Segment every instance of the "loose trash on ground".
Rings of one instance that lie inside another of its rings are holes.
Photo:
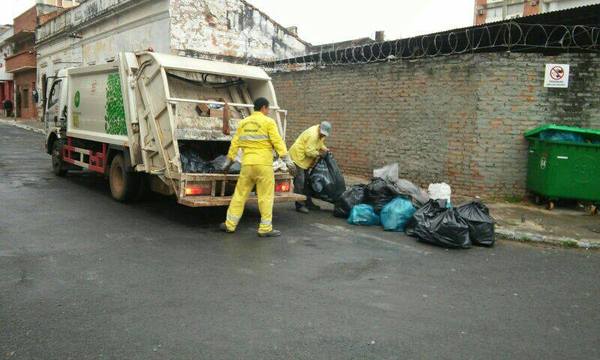
[[[475,201],[462,205],[456,208],[457,213],[468,223],[470,239],[474,245],[493,246],[495,241],[495,221],[489,214],[489,210],[485,205],[478,201]]]
[[[321,158],[313,168],[310,174],[310,182],[313,192],[312,196],[327,202],[334,203],[339,199],[346,189],[345,181],[340,169],[331,153],[327,153],[324,157]]]
[[[403,197],[398,197],[386,205],[381,212],[380,217],[384,230],[389,231],[403,232],[407,223],[412,217],[416,210],[411,201]]]
[[[367,226],[380,225],[380,217],[375,213],[374,208],[370,205],[364,204],[360,204],[353,207],[351,211],[350,215],[347,221],[349,224]]]
[[[469,227],[466,221],[452,208],[446,208],[446,200],[430,200],[427,204],[420,209],[416,211],[406,228],[406,234],[417,237],[420,241],[449,248],[466,249],[471,247],[471,242],[469,234]]]
[[[334,208],[333,216],[344,218],[348,218],[353,207],[360,204],[364,202],[365,196],[366,185],[362,184],[360,185],[355,185],[346,190],[340,197],[336,202]]]

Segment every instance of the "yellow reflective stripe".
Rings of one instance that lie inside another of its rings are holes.
[[[239,137],[240,140],[254,141],[269,140],[269,139],[268,135],[244,135]]]
[[[229,221],[236,224],[240,221],[241,218],[237,216],[233,215],[227,214],[227,218],[226,216],[227,221]]]
[[[268,220],[261,220],[260,225],[264,225],[267,226],[272,225],[272,221]]]

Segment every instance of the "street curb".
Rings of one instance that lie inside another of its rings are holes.
[[[17,127],[26,130],[35,132],[41,134],[45,134],[45,130],[19,123],[18,122],[14,120],[10,120],[0,119],[0,123],[9,125]]]
[[[600,249],[600,242],[584,239],[578,240],[573,238],[548,236],[537,233],[521,232],[500,227],[496,227],[496,233],[497,237],[506,240],[522,242],[540,243],[558,246],[568,248],[597,249]]]

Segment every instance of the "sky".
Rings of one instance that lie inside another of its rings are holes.
[[[252,4],[259,8],[283,26],[298,26],[300,38],[314,44],[320,44],[366,37],[374,37],[375,31],[384,30],[388,40],[408,37],[473,25],[474,0],[313,0],[247,0]],[[34,4],[36,0],[0,0],[2,4],[0,12],[0,23],[12,23],[12,19]]]

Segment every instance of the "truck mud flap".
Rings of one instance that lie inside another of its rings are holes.
[[[229,205],[232,197],[217,197],[195,196],[189,196],[178,199],[178,203],[190,207],[204,207],[221,206],[225,206]],[[307,199],[305,196],[293,193],[276,193],[274,199],[274,203],[287,202],[303,201]],[[257,196],[250,196],[247,201],[247,203],[257,203],[258,199]]]

